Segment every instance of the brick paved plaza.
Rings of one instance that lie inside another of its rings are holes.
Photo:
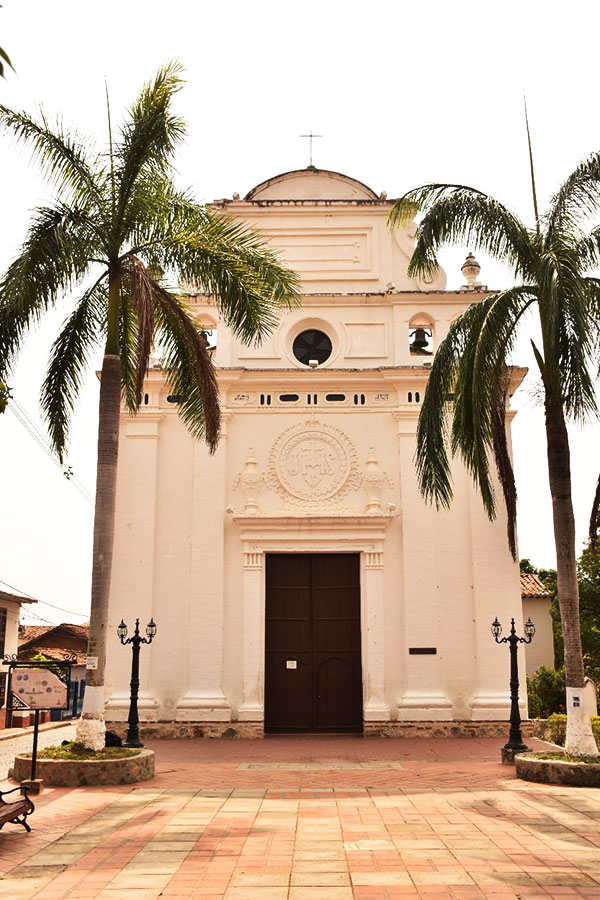
[[[600,790],[530,785],[514,778],[514,769],[499,765],[499,740],[400,740],[306,737],[240,741],[147,741],[157,755],[157,778],[140,786],[81,789],[47,789],[38,800],[30,834],[8,824],[0,834],[1,895],[15,900],[69,898],[150,900],[157,897],[203,900],[355,900],[479,900],[600,898]]]

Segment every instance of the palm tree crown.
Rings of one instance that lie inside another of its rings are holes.
[[[214,295],[226,324],[243,342],[257,341],[274,326],[281,308],[298,302],[298,277],[281,264],[259,236],[242,225],[195,203],[191,195],[174,187],[172,157],[185,132],[184,122],[172,111],[172,99],[182,85],[179,66],[173,63],[163,68],[135,101],[114,142],[110,126],[107,152],[94,151],[80,136],[66,133],[59,122],[52,128],[44,115],[38,120],[0,106],[0,125],[32,149],[57,194],[55,203],[37,209],[21,251],[0,280],[0,381],[5,381],[29,327],[66,293],[77,292],[78,299],[53,346],[41,402],[55,450],[63,459],[71,416],[84,372],[95,348],[104,345],[99,408],[98,458],[89,643],[90,667],[78,740],[95,750],[104,746],[104,675],[109,589],[112,562],[121,395],[133,414],[139,406],[153,341],[159,344],[164,374],[181,416],[194,436],[203,437],[214,451],[219,435],[219,404],[215,374],[204,336],[197,328],[192,311],[168,286],[163,276],[181,278]]]
[[[480,249],[511,268],[517,284],[471,305],[451,326],[435,356],[418,423],[416,461],[420,489],[425,498],[440,507],[448,507],[452,498],[450,455],[461,457],[479,489],[488,516],[495,517],[497,504],[491,467],[494,462],[508,514],[508,543],[515,560],[516,488],[507,444],[505,418],[510,372],[507,362],[526,312],[537,309],[541,340],[531,343],[543,385],[548,447],[549,480],[552,493],[559,590],[563,625],[571,643],[567,661],[567,685],[580,688],[584,678],[580,644],[574,527],[566,419],[579,420],[598,412],[594,378],[600,353],[600,281],[589,273],[600,264],[600,228],[586,228],[586,220],[600,209],[600,154],[594,154],[577,168],[552,199],[547,213],[530,229],[497,200],[473,188],[452,184],[429,184],[406,193],[391,209],[389,225],[396,228],[421,213],[408,275],[432,274],[438,267],[438,252],[443,245],[461,243]]]
[[[281,265],[257,234],[195,202],[190,194],[174,187],[172,164],[173,153],[185,134],[185,123],[171,111],[173,95],[182,88],[179,65],[169,64],[142,90],[113,144],[112,135],[107,152],[91,149],[83,138],[65,131],[59,121],[53,128],[44,114],[38,120],[0,106],[0,125],[32,149],[58,196],[53,205],[36,208],[23,249],[0,280],[0,381],[8,374],[30,325],[67,293],[80,289],[77,302],[54,345],[41,397],[54,449],[63,458],[71,413],[89,357],[99,344],[120,358],[124,396],[131,413],[139,406],[143,381],[155,335],[160,345],[166,379],[178,402],[179,412],[195,435],[205,437],[213,450],[218,437],[219,421],[217,390],[207,346],[186,304],[165,286],[164,273],[193,282],[217,298],[225,321],[243,341],[258,340],[274,326],[280,307],[297,301],[297,277]]]

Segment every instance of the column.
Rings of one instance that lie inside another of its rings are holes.
[[[506,538],[506,516],[500,490],[496,484],[498,503],[498,518],[491,523],[484,510],[480,496],[470,484],[470,504],[472,543],[472,574],[475,604],[475,652],[477,663],[478,688],[471,703],[473,720],[507,720],[510,712],[510,665],[508,645],[497,645],[491,633],[491,624],[497,615],[503,627],[503,636],[509,633],[511,616],[515,618],[517,633],[522,636],[522,605],[518,565],[511,560]],[[522,716],[526,718],[526,675],[524,646],[520,644],[518,654],[520,685],[520,702]]]
[[[264,554],[256,545],[247,543],[244,547],[243,566],[243,669],[242,702],[238,712],[239,721],[251,721],[262,722],[264,718],[264,619],[263,584]]]
[[[231,707],[222,690],[224,632],[224,531],[226,467],[227,457],[226,434],[223,426],[219,447],[212,457],[203,441],[195,441],[190,559],[189,619],[182,624],[187,633],[188,659],[188,685],[185,694],[177,700],[176,715],[177,721],[231,721]]]
[[[363,626],[366,618],[366,628],[363,627],[363,663],[364,721],[388,721],[390,717],[390,709],[385,696],[385,632],[383,576],[383,551],[380,545],[374,544],[362,554],[364,563],[363,574],[363,590],[364,606],[366,614],[363,618]]]
[[[109,620],[107,632],[107,690],[106,719],[125,720],[128,714],[130,697],[131,645],[121,646],[116,634],[116,626],[123,617],[131,635],[134,631],[135,619],[139,617],[141,634],[145,634],[146,625],[155,614],[154,601],[158,460],[161,413],[140,411],[136,418],[126,417],[121,439],[118,479],[114,556],[109,605]],[[140,687],[138,705],[140,720],[151,721],[156,720],[159,706],[153,687],[151,661],[152,648],[143,645],[140,667]]]
[[[435,535],[436,517],[441,514],[426,505],[419,492],[414,465],[415,439],[418,409],[410,413],[410,418],[399,417],[399,446],[401,498],[403,520],[402,537],[404,620],[404,634],[398,643],[398,651],[404,655],[406,677],[404,691],[398,702],[398,716],[400,720],[413,721],[449,720],[453,719],[452,704],[442,685],[440,658],[443,652],[442,637],[439,626],[439,608],[440,587],[437,582]],[[410,653],[411,649],[419,651],[434,650],[429,653]]]

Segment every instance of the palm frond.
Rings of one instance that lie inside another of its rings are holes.
[[[596,487],[590,518],[589,527],[589,538],[590,546],[593,552],[596,552],[597,546],[598,520],[598,514],[600,510],[600,476],[599,478]]]
[[[171,111],[172,98],[184,86],[181,77],[182,68],[178,63],[171,62],[159,70],[153,82],[146,84],[130,111],[130,117],[122,129],[121,139],[116,143],[114,152],[116,163],[115,177],[118,188],[118,218],[123,217],[136,182],[142,176],[142,181],[148,181],[170,168],[173,151],[185,134],[185,122]]]
[[[5,77],[4,72],[4,62],[14,71],[15,71],[10,59],[6,51],[0,46],[0,77]]]
[[[492,295],[477,305],[465,323],[466,331],[455,385],[451,444],[453,454],[459,454],[479,489],[486,512],[491,520],[496,514],[496,499],[490,471],[490,456],[494,460],[505,500],[510,551],[515,551],[516,495],[512,466],[506,443],[507,358],[514,345],[521,318],[537,299],[536,290],[530,286],[520,286]]]
[[[589,282],[580,274],[578,249],[569,241],[564,242],[556,232],[547,249],[540,254],[538,277],[540,288],[540,315],[546,364],[544,377],[547,389],[563,404],[568,415],[575,419],[584,419],[587,415],[595,413],[597,406],[594,384],[590,372],[590,363],[594,349],[598,323],[591,317]]]
[[[430,184],[409,192],[396,201],[390,212],[388,223],[391,228],[406,225],[418,212],[423,214],[415,235],[415,248],[408,270],[409,277],[433,276],[439,268],[438,255],[440,249],[447,244],[461,243],[480,250],[509,265],[515,275],[529,281],[535,270],[535,257],[530,236],[524,225],[506,207],[487,195],[468,186],[449,184]]]
[[[600,153],[594,152],[588,159],[583,161],[566,180],[551,201],[548,212],[544,219],[546,233],[550,237],[557,233],[567,233],[578,226],[582,219],[595,215],[600,209]]]
[[[204,338],[197,330],[193,320],[193,312],[186,307],[184,303],[154,282],[155,316],[160,347],[163,353],[163,366],[167,382],[176,401],[179,414],[193,435],[205,439],[211,452],[215,450],[218,442],[220,423],[220,414],[217,379],[211,357]]]
[[[93,146],[91,141],[74,132],[66,134],[59,119],[53,129],[42,110],[39,122],[23,112],[15,112],[0,104],[0,128],[14,136],[18,143],[30,148],[34,157],[40,164],[43,174],[65,199],[78,203],[86,196],[90,199],[100,200],[100,185],[103,174],[103,167],[100,156],[89,149]]]
[[[448,441],[451,421],[448,406],[454,387],[457,369],[464,345],[465,326],[476,308],[471,307],[451,325],[447,336],[440,344],[434,357],[417,425],[417,445],[415,460],[419,488],[426,501],[434,503],[437,509],[449,507],[453,496],[451,473],[448,452]]]
[[[507,517],[507,537],[509,550],[514,561],[517,561],[516,531],[517,513],[517,493],[513,467],[508,447],[506,424],[506,419],[508,400],[508,391],[510,383],[510,371],[505,369],[502,389],[498,395],[496,404],[492,417],[492,448],[497,471],[504,498]]]
[[[507,381],[506,357],[513,345],[520,318],[537,298],[533,289],[525,285],[496,294],[472,306],[452,325],[447,336],[441,343],[435,356],[422,407],[417,430],[417,471],[420,489],[426,500],[435,502],[436,506],[448,506],[452,497],[450,465],[448,451],[461,457],[479,490],[488,516],[493,519],[496,514],[496,499],[490,471],[490,458],[494,459],[504,496],[508,517],[507,525],[511,552],[515,551],[516,488],[507,446],[505,424]]]
[[[135,390],[135,401],[137,406],[141,405],[143,384],[148,368],[154,333],[154,300],[153,293],[156,285],[139,259],[132,254],[128,254],[121,263],[122,277],[125,282],[124,287],[130,298],[136,314],[137,326]]]
[[[288,309],[298,304],[300,285],[298,276],[282,264],[260,235],[245,225],[201,207],[195,206],[180,210],[180,224],[187,226],[165,243],[162,259],[163,269],[176,269],[184,280],[197,284],[205,293],[212,294],[217,298],[223,319],[237,337],[247,343],[258,342],[276,326],[282,309]]]
[[[596,226],[588,235],[582,235],[576,243],[575,251],[577,255],[580,270],[587,271],[600,267],[600,226]]]
[[[0,373],[5,374],[11,366],[22,338],[31,324],[39,320],[43,313],[65,293],[71,290],[86,273],[90,264],[89,258],[95,247],[96,237],[86,212],[59,204],[52,207],[41,207],[36,210],[25,242],[19,255],[10,265],[0,281]]]
[[[136,350],[138,342],[137,317],[131,297],[126,285],[121,283],[119,310],[119,351],[121,367],[122,392],[129,413],[135,415],[138,410],[138,406],[136,390],[137,372],[137,361]]]
[[[86,291],[65,323],[51,350],[47,374],[41,390],[41,406],[47,420],[52,447],[62,462],[67,442],[71,416],[92,351],[100,345],[105,327],[108,289],[105,273],[91,288]]]

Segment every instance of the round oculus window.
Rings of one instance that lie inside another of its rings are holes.
[[[332,344],[330,338],[322,331],[315,329],[307,329],[299,334],[294,340],[292,350],[295,358],[304,365],[310,365],[311,361],[317,361],[319,365],[324,362],[331,356],[332,350]]]

